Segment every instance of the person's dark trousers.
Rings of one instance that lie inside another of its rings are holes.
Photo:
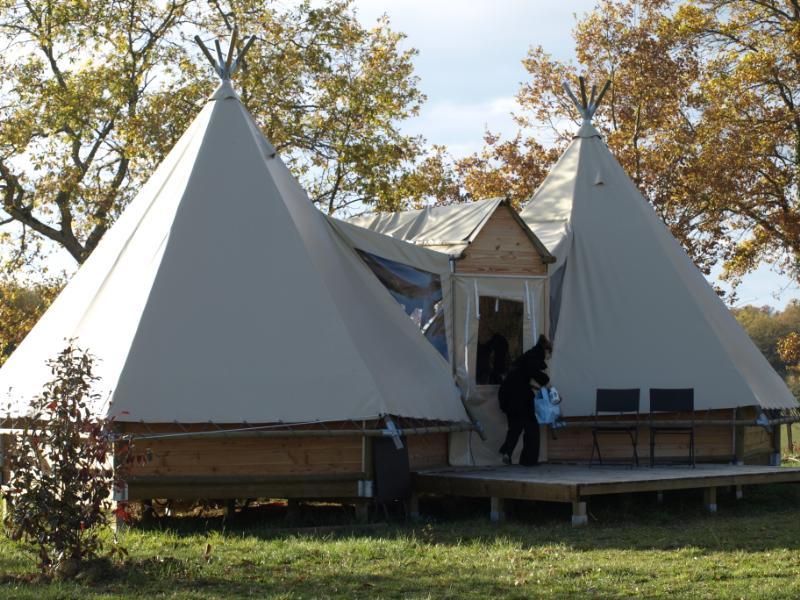
[[[539,434],[539,425],[534,417],[527,415],[507,415],[508,421],[508,429],[504,444],[500,447],[500,453],[511,455],[516,447],[520,435],[524,432],[523,441],[523,448],[520,457],[519,464],[525,466],[532,466],[538,464],[539,447],[540,443]]]

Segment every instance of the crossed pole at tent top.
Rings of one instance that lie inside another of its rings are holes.
[[[250,36],[234,61],[233,55],[238,38],[238,27],[234,27],[230,38],[227,57],[223,58],[223,55],[219,41],[215,38],[214,42],[217,58],[215,59],[207,47],[198,35],[193,38],[218,75],[224,81],[230,80],[232,76],[237,70],[247,52],[256,39],[256,36]]]
[[[591,121],[604,96],[611,84],[610,80],[606,81],[599,95],[596,97],[596,85],[592,86],[590,95],[587,99],[585,79],[580,75],[579,80],[581,100],[577,98],[570,87],[568,82],[564,81],[562,85],[565,91],[573,102],[581,115],[585,121]]]

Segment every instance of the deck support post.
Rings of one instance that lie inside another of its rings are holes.
[[[490,497],[490,520],[493,522],[499,522],[504,521],[506,517],[505,512],[505,499],[498,497]]]
[[[664,503],[664,493],[662,490],[658,490],[656,494],[656,498],[657,504],[661,505],[662,504]]]
[[[236,499],[227,499],[225,503],[224,514],[224,521],[229,522],[234,519],[235,515],[236,503]]]
[[[151,499],[146,499],[148,500],[144,500],[140,503],[141,509],[141,519],[142,523],[147,524],[151,523],[154,519],[155,515],[153,507],[153,503]]]
[[[781,429],[780,425],[773,425],[772,430],[772,450],[770,456],[770,466],[780,466],[782,457],[781,434]]]
[[[573,527],[584,526],[588,523],[587,509],[586,502],[578,500],[572,502],[572,523]]]
[[[706,509],[709,513],[717,513],[717,500],[716,487],[708,487],[703,489],[704,497],[704,505]]]
[[[354,504],[356,520],[359,524],[365,524],[369,522],[369,501],[359,501]]]
[[[416,493],[412,493],[408,500],[408,515],[409,519],[414,520],[419,520],[420,516],[419,505],[419,497]]]
[[[733,464],[738,465],[745,465],[745,427],[742,425],[734,425],[734,457]],[[737,420],[743,419],[747,417],[744,408],[740,407],[735,409],[734,410],[734,419]]]
[[[735,486],[735,496],[736,500],[742,500],[743,498],[743,486],[739,485]]]
[[[298,519],[300,514],[300,503],[299,499],[295,498],[287,498],[287,506],[286,519],[292,521]]]

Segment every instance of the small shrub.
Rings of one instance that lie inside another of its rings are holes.
[[[4,519],[5,530],[12,539],[21,541],[33,550],[43,573],[70,579],[77,575],[83,562],[94,559],[102,549],[101,529],[108,524],[107,518],[112,481],[109,460],[112,454],[111,420],[97,417],[92,413],[92,407],[99,398],[91,390],[98,378],[93,375],[94,357],[70,343],[56,359],[49,361],[53,379],[45,385],[42,394],[32,402],[29,415],[21,424],[22,432],[12,439],[7,458],[12,475],[2,489],[11,506]]]

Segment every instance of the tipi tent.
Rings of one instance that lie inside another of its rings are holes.
[[[255,424],[310,425],[325,434],[329,427],[315,424],[346,422],[346,429],[378,427],[385,416],[469,424],[447,361],[426,341],[381,284],[314,206],[253,120],[230,85],[231,61],[219,66],[223,82],[150,179],[39,322],[0,370],[0,390],[10,390],[12,417],[26,414],[27,402],[50,376],[44,362],[56,355],[70,338],[99,358],[100,393],[109,403],[101,409],[121,423],[177,424],[177,433],[196,432],[202,422],[211,430],[223,424]],[[243,473],[314,472],[312,462],[339,473],[351,467],[365,478],[360,437],[352,436],[345,451],[334,442],[322,449],[302,450],[300,441],[275,450],[256,465],[267,441],[249,451]],[[150,473],[233,473],[226,461],[232,449],[215,449],[212,467],[192,463],[191,472],[176,468],[176,449],[164,449],[162,464],[153,463]],[[180,455],[189,462],[201,454],[197,448]]]
[[[591,122],[599,100],[581,104],[572,96],[584,120],[570,145],[520,214],[558,261],[551,267],[551,332],[554,336],[554,352],[550,366],[552,379],[562,392],[565,415],[592,415],[597,388],[642,388],[642,410],[648,411],[648,388],[694,388],[697,410],[752,406],[770,409],[794,408],[798,405],[786,385],[761,354],[618,163]]]

